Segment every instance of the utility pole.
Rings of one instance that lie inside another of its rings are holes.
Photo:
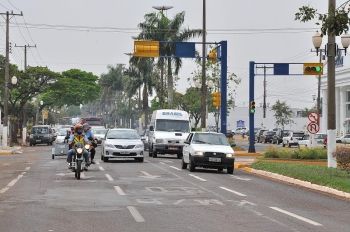
[[[321,80],[321,75],[322,74],[318,75],[318,86],[317,101],[317,110],[318,116],[319,114],[318,120],[320,120],[321,110],[321,103],[320,96]],[[320,56],[319,63],[322,63],[323,55],[323,49],[319,49],[320,53]],[[319,124],[321,123],[319,122],[318,122]]]
[[[8,128],[8,107],[9,91],[8,87],[9,83],[9,74],[10,76],[9,69],[9,30],[10,16],[23,16],[23,15],[22,11],[21,14],[16,14],[12,12],[7,11],[4,13],[0,13],[0,15],[5,15],[6,17],[6,52],[5,67],[4,96],[4,115],[3,136],[3,145],[5,148],[8,144],[8,138],[7,134]],[[9,144],[11,144],[11,137],[9,137]]]
[[[263,97],[263,118],[266,118],[266,68],[267,68],[264,64],[263,68],[264,72],[264,81],[263,86],[264,90]]]
[[[327,104],[328,108],[327,119],[327,143],[328,141],[327,148],[328,146],[327,153],[328,167],[336,167],[336,162],[333,157],[333,153],[336,149],[336,120],[335,83],[335,73],[336,39],[335,34],[332,27],[328,31],[328,38],[327,51],[328,61],[327,65],[328,71],[328,95]],[[328,4],[328,13],[330,21],[334,20],[335,18],[336,0],[329,0]]]
[[[207,95],[206,76],[206,0],[203,0],[203,21],[202,40],[202,72],[201,91],[201,96],[202,94],[201,101],[201,128],[203,132],[206,128],[206,121],[207,113],[206,109],[207,103]]]
[[[15,43],[15,47],[23,47],[24,49],[24,71],[26,71],[27,67],[27,48],[36,48],[36,44],[34,45],[28,45],[30,44],[22,46],[17,46]]]

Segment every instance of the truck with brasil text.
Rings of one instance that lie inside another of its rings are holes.
[[[157,110],[153,112],[149,128],[149,156],[156,158],[158,154],[176,154],[178,158],[182,158],[184,142],[189,134],[190,130],[190,124],[189,115],[186,111],[167,109],[163,109],[161,110]]]

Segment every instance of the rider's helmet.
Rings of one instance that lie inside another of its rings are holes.
[[[78,124],[75,125],[74,129],[77,134],[81,135],[83,132],[83,125],[78,123]]]
[[[83,128],[85,132],[90,129],[90,125],[88,123],[84,123],[83,126]]]

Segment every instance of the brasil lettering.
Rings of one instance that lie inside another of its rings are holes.
[[[171,116],[180,116],[181,118],[182,114],[181,112],[162,112],[162,115]]]

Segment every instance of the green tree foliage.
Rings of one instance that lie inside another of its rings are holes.
[[[149,13],[144,16],[144,22],[140,23],[139,27],[142,31],[136,39],[143,39],[160,41],[179,42],[186,41],[199,35],[202,33],[202,30],[183,29],[183,25],[185,20],[185,12],[181,12],[177,14],[171,19],[164,15],[163,10],[158,13]],[[180,58],[174,58],[170,57],[174,54],[174,50],[175,48],[174,43],[166,43],[161,48],[161,53],[165,54],[170,58],[164,58],[160,57],[158,60],[158,65],[161,70],[161,80],[163,81],[164,66],[167,62],[167,81],[168,101],[168,105],[171,109],[173,107],[174,91],[174,83],[173,74],[177,75],[182,65],[182,62]],[[165,94],[164,93],[163,88],[164,84],[162,82],[162,93],[160,96],[160,100],[162,103],[164,96],[161,95]]]
[[[50,87],[47,91],[44,91],[42,95],[42,99],[46,105],[56,106],[60,107],[64,105],[78,105],[87,103],[93,101],[99,97],[100,91],[100,87],[97,83],[98,77],[91,72],[87,72],[77,69],[72,69],[63,72]]]
[[[313,20],[315,20],[316,25],[321,26],[321,31],[323,35],[332,34],[338,36],[344,33],[348,32],[350,19],[349,18],[350,9],[349,4],[350,1],[346,1],[338,7],[335,11],[335,17],[331,17],[327,14],[323,13],[318,13],[317,9],[310,6],[304,6],[300,7],[298,12],[295,15],[295,20],[303,22],[307,22]]]
[[[281,126],[284,130],[285,125],[291,124],[294,121],[291,119],[293,113],[289,106],[285,103],[287,102],[281,102],[278,100],[272,107],[272,111],[274,111],[274,115],[276,120],[276,124],[277,126]]]

